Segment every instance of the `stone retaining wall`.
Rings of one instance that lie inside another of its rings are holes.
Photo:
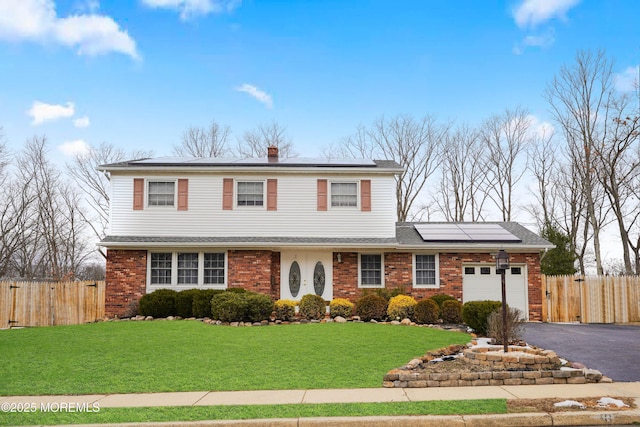
[[[498,369],[511,370],[549,370],[558,369],[561,365],[560,359],[554,351],[550,350],[541,350],[524,347],[510,347],[510,352],[504,353],[501,347],[489,346],[491,347],[475,347],[464,350],[463,357],[467,363],[474,365],[491,366],[494,370]]]
[[[399,387],[406,388],[444,387],[467,386],[482,386],[560,384],[583,384],[589,382],[597,382],[595,375],[590,375],[584,370],[572,370],[495,371],[455,373],[421,373],[409,372],[401,373],[392,371],[384,376],[383,386],[389,388]]]

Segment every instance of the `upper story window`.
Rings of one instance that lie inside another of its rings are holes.
[[[260,181],[237,181],[237,206],[264,206],[264,182]]]
[[[331,182],[331,207],[357,207],[358,191],[358,187],[356,182]]]
[[[148,181],[148,206],[174,206],[175,200],[175,182],[171,181]]]
[[[414,254],[414,287],[438,287],[438,254]]]

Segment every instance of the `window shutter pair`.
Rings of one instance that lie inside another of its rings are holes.
[[[328,206],[328,181],[325,179],[317,179],[317,211],[326,211]],[[371,211],[371,180],[360,180],[361,211]]]
[[[145,180],[142,178],[134,178],[133,187],[133,210],[144,210],[144,198]],[[178,189],[177,193],[177,210],[188,210],[188,179],[178,179],[177,182]]]
[[[234,182],[233,178],[223,178],[223,210],[232,210],[234,205],[233,201],[234,195]],[[277,179],[267,179],[267,211],[277,211]]]

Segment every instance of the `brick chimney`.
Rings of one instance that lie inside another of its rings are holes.
[[[278,152],[278,147],[276,146],[269,146],[268,149],[268,161],[271,162],[278,162],[279,155]]]

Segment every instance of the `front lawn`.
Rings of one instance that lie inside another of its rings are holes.
[[[106,408],[92,413],[39,412],[27,413],[8,413],[0,414],[0,425],[40,425],[106,423],[157,422],[213,420],[233,420],[275,418],[385,416],[418,415],[456,415],[479,414],[502,414],[507,412],[507,403],[505,399],[486,399],[481,400],[366,403],[323,404],[254,405],[207,406],[199,407]]]
[[[0,346],[3,360],[0,364],[0,395],[104,394],[178,391],[345,388],[380,387],[384,373],[430,350],[453,344],[464,344],[470,340],[467,334],[420,327],[395,326],[364,323],[287,325],[260,327],[234,327],[212,326],[194,321],[154,321],[150,322],[111,322],[83,325],[25,329],[0,331]]]

